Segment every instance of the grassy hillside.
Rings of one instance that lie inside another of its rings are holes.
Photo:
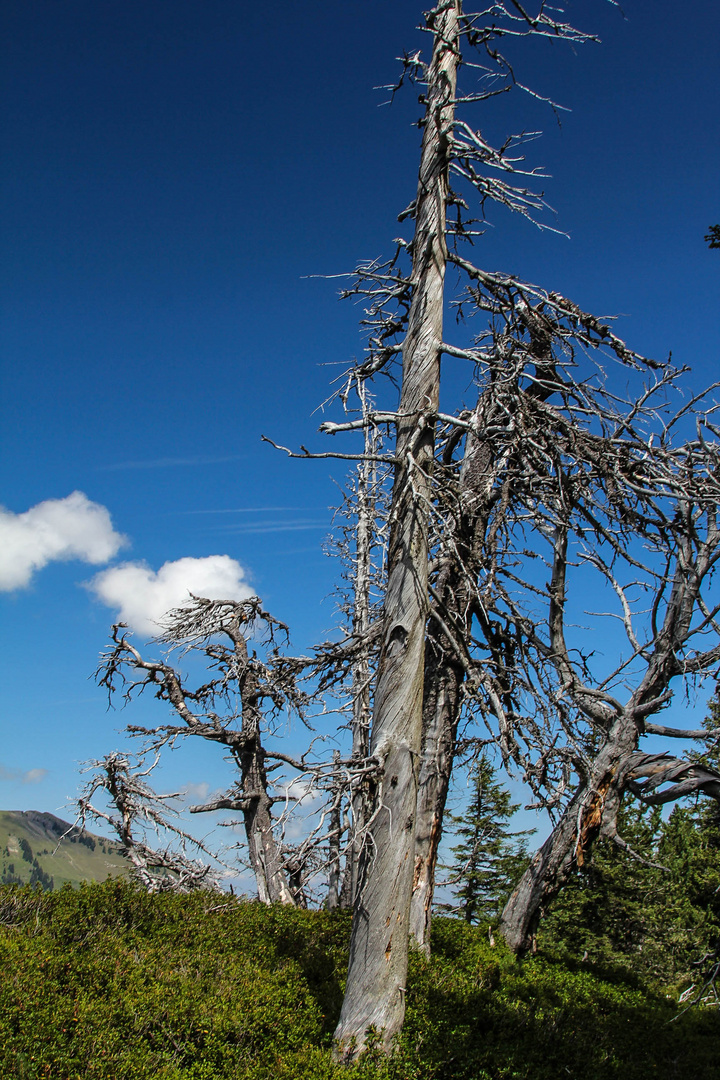
[[[567,961],[547,953],[518,963],[501,946],[491,947],[486,932],[451,919],[437,919],[430,962],[414,954],[407,983],[407,1021],[394,1058],[387,1062],[371,1052],[348,1071],[333,1063],[330,1049],[344,986],[350,921],[346,912],[301,911],[209,893],[148,895],[124,879],[49,892],[9,886],[0,892],[0,1076],[24,1080],[324,1080],[716,1080],[720,1038],[717,1011],[696,1008],[671,1022],[679,1010],[676,1002],[620,972]]]
[[[127,864],[121,853],[119,845],[89,832],[73,829],[70,824],[52,814],[35,811],[0,811],[0,883],[5,884],[37,884],[46,889],[59,888],[66,883],[75,885],[88,880],[104,881],[110,876],[127,874]],[[69,830],[69,834],[64,840],[60,838]]]

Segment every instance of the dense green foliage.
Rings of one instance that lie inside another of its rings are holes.
[[[658,810],[648,810],[631,801],[622,813],[621,832],[635,852],[648,862],[641,862],[608,841],[596,844],[589,865],[568,882],[553,905],[550,915],[541,925],[540,941],[563,955],[631,970],[654,986],[685,985],[699,978],[698,962],[718,945],[720,934],[720,832],[717,827],[715,805],[703,799],[697,806],[677,806],[665,821]]]
[[[607,841],[595,843],[590,862],[568,881],[552,906],[549,917],[541,924],[540,942],[568,958],[586,958],[595,963],[618,967],[636,974],[655,987],[696,985],[701,991],[704,977],[703,958],[717,957],[720,946],[720,810],[716,800],[702,796],[674,807],[668,817],[626,795],[619,819],[619,831],[633,852],[623,851],[615,844]],[[703,726],[710,736],[720,735],[720,691],[711,701]],[[720,740],[708,743],[704,753],[695,755],[698,761],[717,770],[720,766]]]
[[[676,1003],[632,980],[545,955],[518,964],[501,947],[491,948],[484,931],[452,919],[437,919],[433,934],[433,960],[414,956],[407,991],[408,1019],[396,1053],[388,1062],[370,1052],[358,1065],[346,1071],[332,1062],[330,1044],[341,1001],[349,926],[347,914],[271,908],[210,893],[149,895],[121,880],[51,893],[10,886],[0,890],[0,960],[4,974],[0,991],[0,1075],[25,1080],[48,1077],[54,1080],[261,1080],[321,1080],[344,1077],[371,1080],[552,1080],[564,1076],[595,1080],[716,1076],[719,1036],[716,1012],[693,1009],[672,1024]]]

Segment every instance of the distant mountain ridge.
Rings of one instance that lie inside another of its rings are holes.
[[[85,880],[102,881],[111,876],[127,876],[128,866],[119,844],[85,830],[80,830],[52,813],[32,810],[28,811],[0,811],[0,884],[16,883],[38,885],[49,890],[59,888],[67,882],[76,885]]]

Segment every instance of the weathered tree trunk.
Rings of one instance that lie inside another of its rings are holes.
[[[435,874],[445,806],[451,776],[460,706],[460,689],[465,675],[464,668],[445,653],[441,653],[433,640],[427,640],[426,651],[422,757],[418,787],[413,885],[410,919],[410,936],[412,944],[426,955],[430,953],[430,933]]]
[[[370,666],[369,647],[366,640],[370,624],[370,587],[371,583],[373,534],[375,525],[374,463],[366,460],[360,467],[357,486],[357,517],[352,630],[354,636],[363,643],[353,671],[352,761],[360,765],[369,755],[371,709],[370,704]],[[340,898],[340,906],[347,908],[353,906],[357,895],[360,858],[368,812],[368,790],[366,782],[362,779],[356,782],[351,797],[351,841],[348,851]],[[365,451],[369,453],[377,451],[375,433],[365,432]]]
[[[501,916],[500,930],[511,950],[517,954],[522,954],[532,947],[536,928],[544,907],[557,893],[573,864],[573,852],[577,842],[577,813],[588,790],[583,787],[572,799],[561,819],[536,854],[507,901]]]
[[[272,812],[273,798],[268,794],[264,751],[260,737],[259,718],[243,704],[242,734],[223,740],[230,748],[239,768],[240,782],[230,794],[206,804],[189,807],[191,814],[221,809],[228,809],[242,812],[250,863],[256,882],[259,901],[265,904],[279,903],[296,906],[297,900],[288,882],[285,861],[274,834]]]
[[[245,640],[239,629],[233,638],[240,668],[244,671],[240,681],[242,709],[242,730],[239,748],[234,751],[241,772],[242,810],[251,865],[256,879],[259,899],[266,904],[277,902],[294,906],[295,901],[287,881],[281,852],[273,832],[272,799],[269,795],[264,751],[261,740],[261,718],[259,681],[250,664]]]
[[[593,843],[601,831],[609,803],[617,804],[622,793],[620,771],[636,740],[629,730],[626,721],[619,720],[617,731],[612,733],[605,748],[597,758],[590,782],[579,788],[551,833],[536,854],[507,901],[501,917],[500,930],[512,952],[522,954],[533,947],[536,928],[545,907],[557,894],[570,872],[586,862]]]
[[[609,826],[614,826],[624,786],[623,771],[637,743],[638,733],[635,724],[623,714],[615,723],[608,736],[606,744],[596,758],[589,783],[582,784],[571,800],[558,823],[534,857],[507,902],[501,916],[500,930],[512,951],[521,954],[534,947],[535,932],[546,905],[554,898],[573,869],[584,865],[588,858],[594,841]]]
[[[379,661],[370,750],[382,767],[372,821],[368,824],[354,917],[346,992],[335,1037],[338,1055],[347,1060],[362,1050],[371,1026],[380,1032],[386,1050],[404,1022],[410,901],[412,889],[417,781],[421,744],[425,624],[427,612],[428,514],[434,447],[434,414],[438,411],[446,249],[445,230],[448,177],[447,141],[454,112],[458,51],[459,0],[441,4],[427,17],[435,39],[427,81],[427,100],[412,249],[412,299],[403,351],[403,377],[397,425],[395,482],[392,499],[384,635]]]
[[[649,804],[665,802],[700,789],[720,800],[720,785],[713,770],[693,770],[692,766],[667,755],[645,755],[634,753],[640,733],[630,711],[626,709],[616,721],[595,761],[589,783],[582,783],[551,833],[534,857],[509,898],[502,913],[500,929],[509,947],[519,955],[533,947],[535,931],[546,906],[557,894],[570,873],[587,862],[594,841],[600,836],[613,837],[625,846],[616,832],[617,815],[624,791],[636,777],[651,775],[655,769],[672,779],[674,772],[682,773],[684,783],[681,788],[646,798]]]
[[[477,571],[483,533],[486,527],[493,491],[492,452],[482,435],[490,399],[481,394],[473,419],[473,431],[468,433],[459,480],[458,505],[453,516],[456,524],[455,534],[444,538],[446,564],[438,579],[434,604],[429,618],[425,658],[422,755],[418,789],[414,873],[410,923],[411,942],[427,956],[430,951],[430,934],[435,873],[446,802],[452,771],[461,705],[461,689],[466,676],[466,668],[460,653],[470,632],[472,616],[470,597]],[[455,640],[448,639],[446,626]]]

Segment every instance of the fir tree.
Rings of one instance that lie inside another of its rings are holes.
[[[709,231],[704,238],[710,248],[720,248],[720,224],[716,224],[709,227]]]
[[[450,849],[454,859],[442,867],[451,874],[446,883],[453,889],[454,903],[437,905],[438,911],[462,916],[468,924],[496,920],[509,894],[525,868],[528,858],[526,837],[535,830],[511,830],[510,823],[520,804],[512,803],[510,793],[496,780],[493,767],[487,757],[483,756],[473,766],[470,776],[471,799],[463,815],[448,814],[447,819],[459,842]]]

